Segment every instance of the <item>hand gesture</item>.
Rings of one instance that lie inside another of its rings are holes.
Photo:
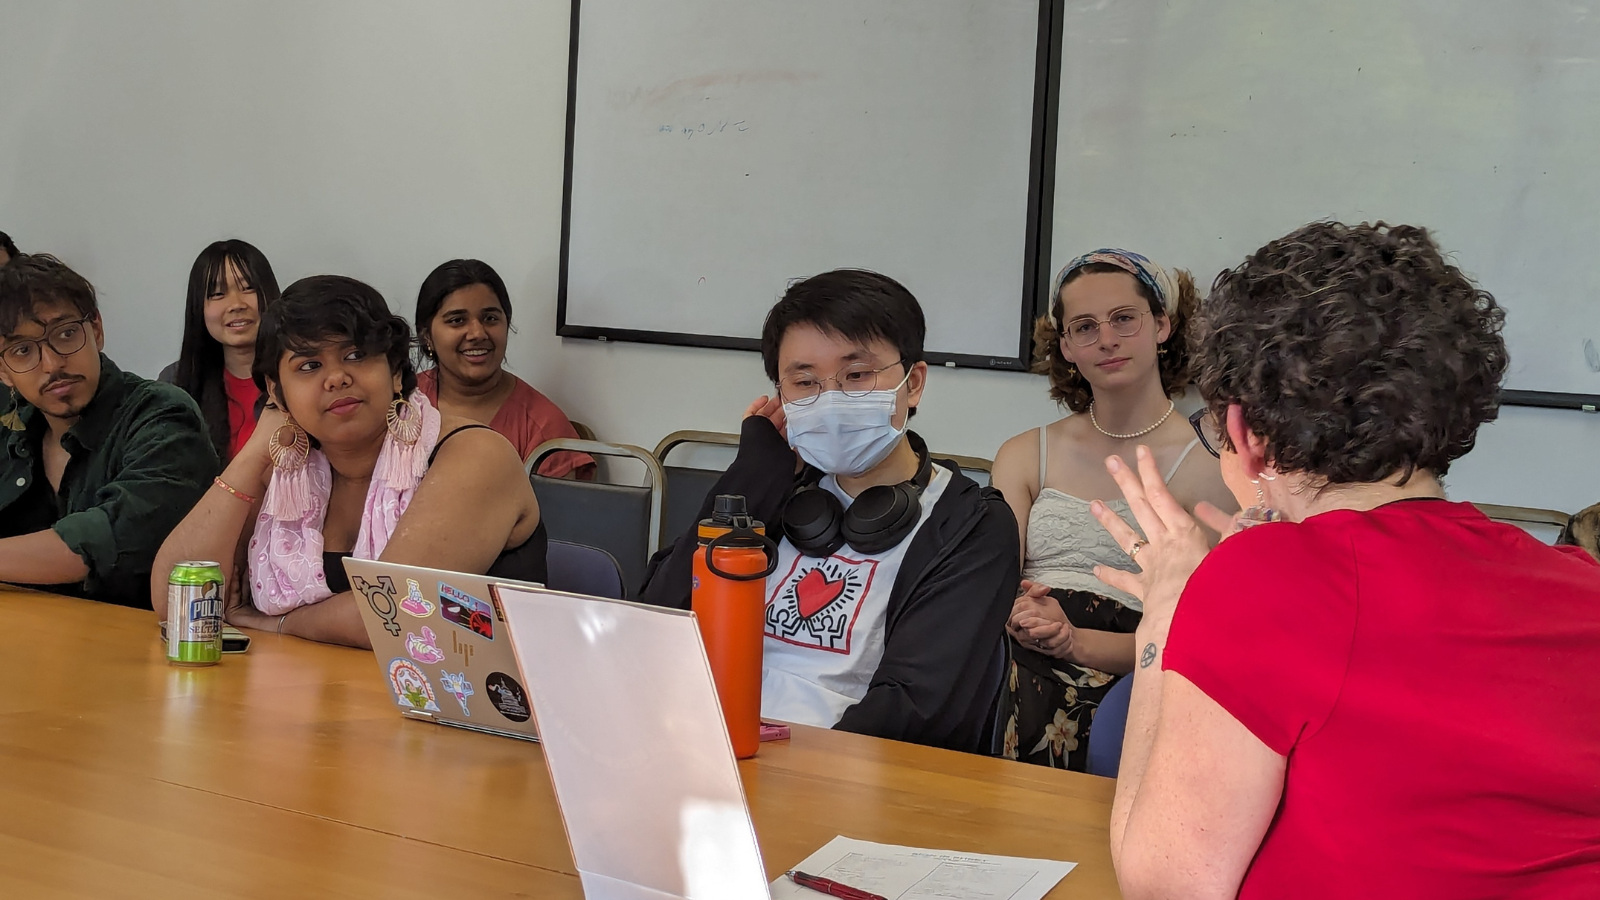
[[[763,395],[752,402],[745,412],[744,417],[761,416],[769,419],[780,434],[787,440],[787,421],[781,397],[774,395],[770,397]]]
[[[1007,630],[1020,644],[1056,658],[1072,661],[1075,648],[1075,633],[1060,605],[1049,595],[1049,586],[1025,580],[1020,584],[1024,592],[1015,600],[1011,615],[1007,623]]]
[[[1138,472],[1133,471],[1117,456],[1108,457],[1106,468],[1117,483],[1145,536],[1141,538],[1119,515],[1097,500],[1090,507],[1097,520],[1140,567],[1139,574],[1104,566],[1096,566],[1095,576],[1105,583],[1142,599],[1145,617],[1169,621],[1186,582],[1209,550],[1208,542],[1198,523],[1169,492],[1148,446],[1137,447]],[[1195,510],[1208,526],[1227,537],[1238,529],[1235,518],[1204,502]]]

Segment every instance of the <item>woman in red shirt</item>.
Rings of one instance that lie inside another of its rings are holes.
[[[504,282],[493,268],[480,260],[458,259],[439,265],[425,280],[419,292],[415,321],[423,355],[433,366],[418,372],[418,387],[444,414],[457,415],[483,423],[508,438],[526,461],[541,444],[554,438],[578,438],[577,432],[561,409],[544,395],[503,368],[511,321],[511,304]],[[549,455],[540,466],[539,475],[593,479],[597,467],[592,457],[578,452],[560,452]]]
[[[1204,533],[1167,491],[1147,449],[1139,448],[1137,474],[1114,457],[1106,461],[1146,535],[1143,539],[1100,502],[1095,516],[1142,567],[1141,575],[1101,568],[1099,577],[1144,599],[1135,677],[1112,822],[1112,851],[1125,898],[1600,897],[1600,651],[1600,566],[1574,548],[1553,548],[1445,496],[1439,477],[1473,446],[1477,428],[1494,417],[1507,360],[1500,307],[1447,260],[1422,228],[1323,222],[1274,241],[1217,279],[1197,326],[1195,381],[1208,406],[1192,420],[1246,511],[1231,519],[1209,507],[1198,514],[1230,537],[1208,554]]]
[[[279,298],[279,290],[272,268],[262,252],[247,242],[237,239],[214,242],[203,250],[191,268],[186,299],[184,331],[179,360],[163,370],[158,379],[181,386],[198,403],[220,458],[225,462],[237,454],[253,432],[265,399],[251,376],[258,323],[267,306]]]

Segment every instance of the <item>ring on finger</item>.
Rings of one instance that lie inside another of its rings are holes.
[[[1127,552],[1130,559],[1135,559],[1141,550],[1148,546],[1149,542],[1141,539],[1134,542]]]

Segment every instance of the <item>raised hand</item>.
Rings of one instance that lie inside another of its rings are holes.
[[[1145,617],[1162,617],[1168,621],[1189,578],[1209,550],[1208,542],[1199,524],[1169,492],[1148,446],[1137,447],[1138,472],[1130,469],[1119,457],[1113,456],[1106,461],[1107,469],[1121,490],[1144,534],[1144,539],[1118,515],[1097,499],[1090,507],[1097,520],[1139,566],[1142,572],[1133,573],[1098,565],[1094,573],[1101,581],[1142,599]],[[1198,513],[1225,535],[1235,531],[1234,519],[1208,505]]]

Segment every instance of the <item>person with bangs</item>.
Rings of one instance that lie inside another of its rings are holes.
[[[1049,311],[1035,325],[1035,371],[1048,376],[1051,397],[1073,414],[1009,439],[997,453],[991,480],[1014,510],[1023,546],[1023,590],[1008,621],[1012,657],[1003,706],[1007,719],[1001,755],[1041,765],[1085,771],[1094,714],[1111,686],[1135,667],[1134,631],[1142,613],[1138,598],[1106,584],[1093,575],[1096,564],[1131,571],[1137,564],[1107,536],[1090,515],[1089,500],[1116,490],[1102,463],[1109,454],[1130,459],[1137,442],[1151,446],[1177,497],[1190,509],[1203,500],[1233,509],[1216,460],[1196,448],[1201,444],[1174,402],[1187,386],[1189,351],[1184,328],[1199,303],[1192,277],[1182,270],[1169,271],[1139,253],[1103,248],[1069,261],[1056,277]]]
[[[439,411],[416,386],[409,327],[371,286],[343,276],[315,276],[295,282],[262,315],[253,370],[267,389],[269,403],[256,430],[201,501],[161,547],[151,588],[164,587],[166,570],[181,559],[230,559],[247,539],[245,574],[231,587],[226,619],[236,626],[358,647],[370,647],[341,560],[350,556],[535,582],[545,582],[547,538],[536,500],[515,449],[488,426]]]
[[[179,359],[161,372],[158,380],[180,386],[199,404],[217,453],[226,461],[232,459],[249,440],[266,401],[252,374],[260,315],[280,296],[277,281],[268,260],[254,245],[235,239],[215,242],[206,247],[191,266],[186,297],[184,329]]]
[[[435,268],[424,281],[418,295],[415,318],[421,352],[431,366],[418,373],[418,387],[443,413],[457,415],[488,425],[508,439],[526,462],[546,440],[580,437],[565,413],[551,400],[503,367],[511,325],[512,307],[505,284],[494,268],[477,259],[454,259]],[[593,480],[598,469],[594,459],[587,454],[564,451],[550,454],[540,465],[537,475]]]

